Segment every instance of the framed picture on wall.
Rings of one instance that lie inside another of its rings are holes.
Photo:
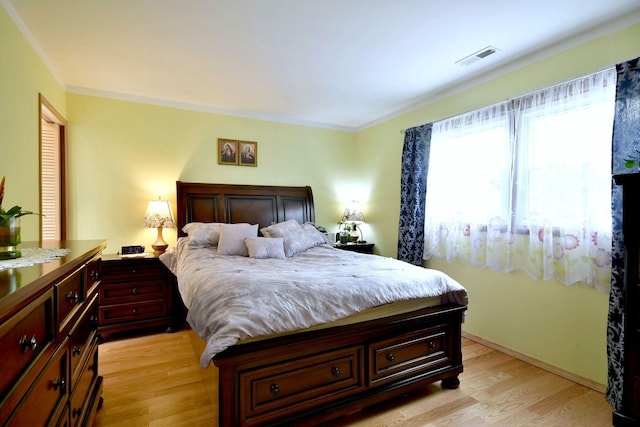
[[[257,142],[243,141],[238,141],[239,145],[238,149],[240,154],[239,155],[239,165],[244,166],[257,166]]]
[[[218,163],[225,165],[237,165],[239,157],[238,154],[238,141],[234,140],[218,138]]]

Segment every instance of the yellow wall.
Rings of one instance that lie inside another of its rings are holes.
[[[540,87],[591,72],[640,55],[640,24],[598,39],[435,102],[355,134],[155,106],[64,92],[5,13],[0,7],[0,132],[0,175],[8,175],[6,203],[33,209],[38,206],[38,91],[42,93],[68,121],[70,222],[69,237],[74,239],[109,238],[108,252],[116,252],[122,244],[151,244],[155,232],[140,227],[147,201],[160,195],[175,204],[175,180],[233,183],[310,185],[314,188],[317,222],[334,230],[345,202],[353,198],[363,201],[367,224],[362,228],[366,239],[375,243],[377,254],[396,256],[402,129],[458,114]],[[602,384],[606,382],[605,336],[607,296],[581,285],[566,287],[555,282],[535,282],[522,273],[503,274],[474,268],[460,262],[450,264],[434,259],[428,265],[442,269],[468,287],[471,302],[464,330]],[[216,141],[218,137],[258,140],[258,168],[217,165]],[[23,240],[35,240],[38,235],[38,219],[28,218],[23,223]],[[165,232],[170,245],[175,241],[175,229]]]
[[[525,273],[504,274],[473,268],[462,262],[447,263],[441,260],[432,259],[426,265],[445,271],[468,288],[470,303],[464,330],[600,384],[606,384],[607,365],[606,356],[606,323],[608,296],[581,284],[567,287],[555,281],[544,282],[531,280]],[[620,62],[640,56],[640,25],[635,25],[617,33],[599,38],[458,93],[441,99],[409,113],[394,118],[358,133],[356,137],[357,150],[362,159],[361,179],[370,182],[375,190],[366,213],[369,226],[375,230],[370,236],[383,255],[396,256],[398,234],[400,163],[404,136],[399,130],[452,116],[478,108],[539,88],[600,70]]]
[[[38,57],[2,7],[0,7],[0,166],[0,178],[5,175],[7,180],[3,205],[6,209],[18,204],[26,210],[39,211],[39,120],[38,109],[40,92],[52,103],[62,115],[66,110],[65,92]],[[22,220],[22,240],[37,240],[39,236],[39,216],[24,216]]]
[[[353,150],[353,134],[344,132],[190,111],[69,93],[67,99],[70,173],[69,178],[70,202],[70,238],[109,238],[107,253],[116,253],[122,245],[139,244],[149,246],[155,239],[156,230],[142,229],[141,224],[148,201],[159,196],[170,201],[175,209],[175,180],[202,182],[277,185],[309,185],[313,187],[317,223],[335,229],[345,202],[350,196],[349,184],[355,177],[348,154]],[[219,165],[217,161],[217,137],[257,141],[258,167]],[[175,241],[177,229],[166,229],[163,234],[170,245]]]

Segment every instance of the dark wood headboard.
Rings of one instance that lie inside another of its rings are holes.
[[[194,183],[177,181],[177,215],[178,235],[183,237],[182,227],[188,222],[210,222],[259,224],[259,229],[275,223],[291,219],[295,219],[301,224],[315,221],[313,196],[311,187],[245,185]]]

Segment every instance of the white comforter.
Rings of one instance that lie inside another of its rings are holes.
[[[207,343],[201,358],[201,365],[206,368],[216,354],[244,339],[298,330],[343,318],[368,308],[392,302],[417,298],[440,296],[443,303],[452,302],[467,304],[467,291],[457,282],[442,272],[415,266],[394,259],[340,250],[327,245],[318,246],[286,259],[254,259],[246,257],[216,255],[215,248],[193,249],[189,247],[187,239],[179,239],[173,251],[163,255],[161,259],[177,277],[181,295],[188,310],[187,320],[191,326]]]

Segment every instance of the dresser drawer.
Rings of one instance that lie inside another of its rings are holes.
[[[103,262],[101,266],[101,279],[104,284],[120,283],[124,282],[141,281],[157,279],[164,280],[166,277],[166,273],[160,261],[156,259],[151,260],[147,259],[140,260],[132,259],[129,260],[123,259],[116,262]]]
[[[240,396],[252,396],[243,400],[245,406],[243,410],[247,417],[258,423],[276,416],[278,409],[299,405],[299,410],[303,411],[311,400],[317,404],[321,402],[327,403],[363,389],[363,366],[362,362],[363,348],[359,346],[325,353],[305,358],[287,361],[271,366],[248,371],[240,374]]]
[[[100,278],[100,273],[101,257],[97,256],[87,263],[85,271],[85,279],[87,294],[91,293],[92,287],[99,284]]]
[[[71,369],[72,387],[76,383],[81,365],[82,361],[86,360],[86,353],[90,348],[96,334],[97,321],[98,317],[98,295],[96,293],[93,298],[75,326],[69,334],[70,365]]]
[[[90,392],[97,378],[98,366],[98,346],[94,344],[91,348],[91,354],[87,361],[83,366],[78,382],[72,392],[70,403],[71,426],[81,425],[87,415],[87,411],[91,409],[88,404],[92,401],[89,397],[94,393]]]
[[[0,401],[12,385],[16,382],[19,377],[36,358],[51,342],[53,338],[53,301],[52,292],[48,291],[45,295],[21,310],[17,314],[0,326],[0,349],[2,349],[2,367],[0,371]]]
[[[100,301],[101,305],[107,305],[120,303],[158,299],[162,299],[166,298],[167,290],[167,285],[166,281],[144,281],[142,282],[134,282],[123,284],[103,284],[100,288]]]
[[[391,339],[380,341],[370,344],[369,349],[370,370],[369,375],[370,385],[377,385],[389,381],[417,375],[424,371],[431,370],[440,366],[446,366],[452,363],[448,339],[447,327],[443,325],[414,333],[402,335]]]
[[[85,299],[84,278],[84,267],[77,270],[73,273],[54,286],[54,292],[56,304],[56,317],[58,328],[58,332],[62,332],[67,326],[69,322],[77,311],[79,307]]]
[[[132,322],[161,317],[168,316],[169,312],[168,305],[166,300],[154,300],[150,301],[138,302],[104,306],[101,305],[99,311],[99,323],[101,326],[126,322]]]
[[[49,363],[30,389],[19,405],[8,425],[17,426],[46,426],[50,418],[54,416],[57,411],[61,410],[67,399],[69,387],[67,383],[68,350],[66,342],[51,359]]]

